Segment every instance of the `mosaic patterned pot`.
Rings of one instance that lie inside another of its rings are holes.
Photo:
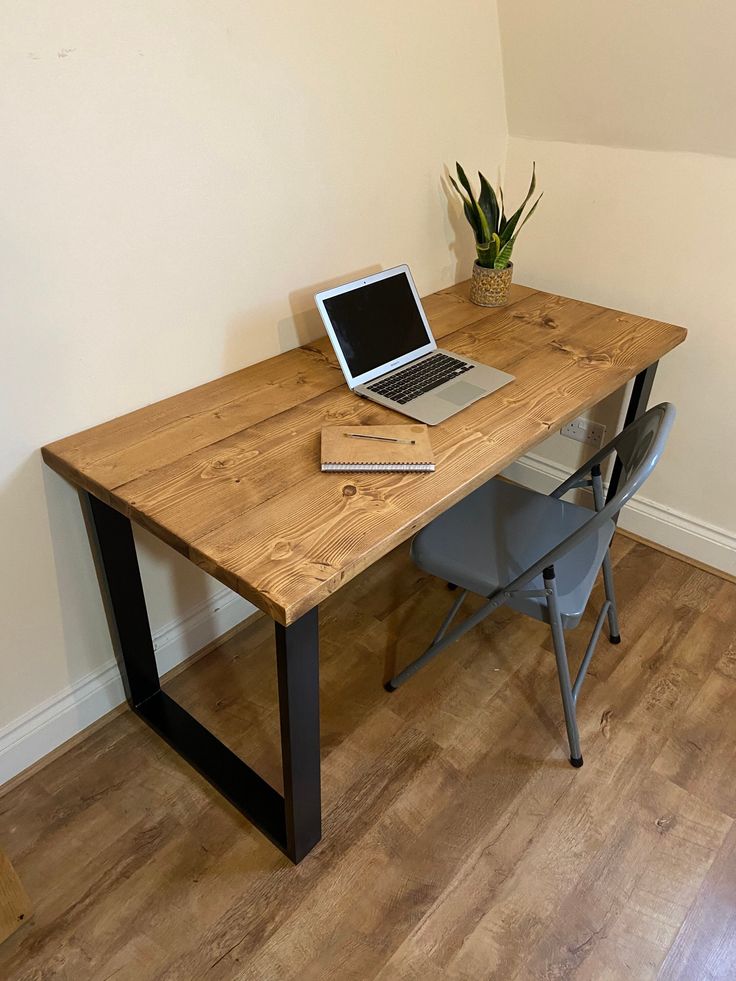
[[[508,300],[513,274],[513,263],[504,269],[498,269],[481,267],[476,260],[474,264],[470,290],[470,300],[474,303],[481,306],[495,307],[504,305]]]

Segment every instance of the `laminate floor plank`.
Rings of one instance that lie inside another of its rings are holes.
[[[736,972],[736,827],[734,825],[722,846],[702,884],[696,899],[690,907],[678,934],[670,948],[658,976],[661,981],[688,981],[695,978],[711,981],[730,981]]]
[[[0,977],[13,981],[201,981],[323,981],[413,981],[526,981],[552,978],[690,981],[736,977],[736,805],[731,765],[736,749],[736,586],[620,535],[612,547],[624,642],[612,647],[603,636],[578,705],[586,765],[579,772],[568,766],[564,726],[547,627],[502,608],[391,696],[381,683],[426,646],[452,598],[443,584],[414,568],[403,545],[325,601],[321,611],[321,678],[324,838],[296,868],[132,714],[123,713],[0,797],[0,841],[34,901],[34,915],[0,947]],[[253,622],[167,683],[167,691],[277,786],[281,780],[272,622],[265,618]],[[572,664],[581,658],[595,611],[590,610],[579,630],[567,635]],[[534,295],[519,298],[531,311]]]

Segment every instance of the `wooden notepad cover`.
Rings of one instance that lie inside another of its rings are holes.
[[[321,471],[360,472],[430,472],[435,470],[434,458],[427,427],[422,424],[410,425],[368,426],[335,426],[323,427],[321,433]],[[413,445],[375,440],[352,438],[347,433],[383,436],[415,440]]]

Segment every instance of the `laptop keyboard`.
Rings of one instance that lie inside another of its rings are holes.
[[[390,399],[402,405],[475,367],[474,366],[439,352],[367,387],[371,391]]]

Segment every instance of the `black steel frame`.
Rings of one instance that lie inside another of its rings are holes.
[[[637,375],[634,379],[623,427],[625,428],[641,416],[647,410],[652,388],[658,365],[658,360]],[[606,504],[614,497],[618,490],[623,468],[621,461],[616,455],[606,498]],[[618,515],[615,520],[618,521]]]
[[[288,627],[275,622],[284,796],[279,793],[161,689],[132,528],[129,518],[82,490],[80,495],[114,647],[127,698],[134,711],[296,864],[321,840],[318,608],[314,608]]]

